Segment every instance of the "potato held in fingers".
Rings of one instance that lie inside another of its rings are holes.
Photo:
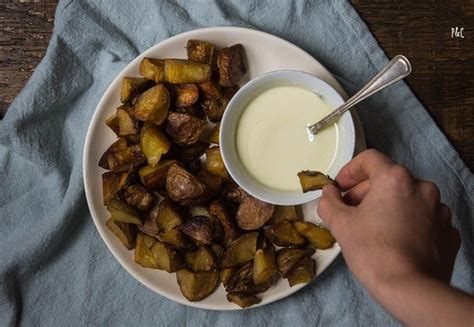
[[[329,176],[317,171],[313,171],[305,170],[307,171],[302,171],[297,174],[303,191],[304,193],[321,189],[326,185],[336,185],[335,181],[329,177]]]
[[[335,244],[335,240],[331,233],[326,229],[320,226],[313,224],[309,222],[301,221],[294,221],[293,225],[297,232],[301,235],[314,247],[318,249],[326,249],[330,248]]]
[[[176,84],[191,83],[199,83],[204,82],[210,80],[212,71],[210,65],[203,63],[191,60],[179,59],[164,59],[164,66],[165,80],[170,83]]]

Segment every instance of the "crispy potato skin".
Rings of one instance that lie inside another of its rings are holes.
[[[187,200],[193,200],[197,199],[205,194],[206,190],[206,186],[195,177],[183,168],[177,164],[172,164],[168,170],[166,182],[166,188],[168,192],[171,199],[177,202]]]
[[[120,101],[123,103],[130,101],[135,95],[144,91],[148,88],[155,84],[144,78],[130,77],[123,77],[120,94]]]
[[[276,262],[279,272],[282,277],[287,277],[293,267],[302,259],[306,257],[310,257],[314,254],[315,250],[308,248],[283,248],[278,250],[276,254]]]
[[[226,87],[230,87],[238,83],[238,82],[243,76],[246,72],[245,59],[245,53],[242,44],[236,44],[229,47],[223,48],[219,53],[217,59],[217,64],[219,71],[219,84]]]
[[[236,304],[242,308],[246,308],[259,303],[261,302],[261,299],[255,295],[249,295],[246,293],[228,293],[226,297],[228,301]]]
[[[196,103],[199,97],[199,91],[198,87],[194,84],[189,83],[187,84],[181,84],[173,85],[175,96],[175,107],[187,107],[191,106]]]
[[[140,169],[139,172],[140,179],[145,188],[149,190],[156,190],[165,186],[166,182],[167,176],[168,171],[172,164],[177,162],[173,160],[161,160],[155,167],[145,166]]]
[[[206,245],[212,243],[216,235],[215,231],[215,227],[212,221],[207,217],[201,216],[197,216],[188,218],[184,224],[180,228],[182,232],[199,244]]]
[[[273,213],[274,209],[274,205],[266,203],[248,195],[242,200],[236,215],[236,220],[239,227],[244,230],[255,230],[261,228],[271,217]]]
[[[244,263],[253,259],[255,255],[257,248],[257,243],[258,233],[253,233],[245,234],[234,240],[224,252],[221,264],[222,267],[230,267],[238,265]]]
[[[229,214],[222,201],[216,200],[211,202],[209,212],[213,215],[217,217],[221,224],[223,228],[226,240],[232,240],[239,236],[240,233],[232,219]]]
[[[173,142],[179,145],[190,145],[196,143],[202,136],[205,131],[207,124],[205,121],[190,115],[181,113],[171,112],[167,118],[167,122],[165,127],[166,131],[171,138]]]
[[[213,128],[210,134],[209,135],[208,140],[210,143],[219,144],[220,140],[219,141],[220,126],[220,122],[213,127]]]
[[[147,191],[144,187],[134,184],[136,185],[131,185],[126,188],[124,194],[124,198],[127,204],[135,207],[142,211],[147,211],[151,206],[154,200],[153,196],[147,192]]]
[[[311,282],[314,278],[316,274],[316,263],[314,259],[307,257],[301,260],[289,273],[287,278],[290,286],[291,287],[297,284],[306,283]]]
[[[192,40],[188,40],[186,47],[187,51],[187,59],[195,61],[205,63],[212,66],[215,62],[216,58],[215,53],[215,47],[212,43],[200,40],[190,39]]]
[[[127,172],[117,173],[107,172],[102,174],[103,196],[103,201],[104,205],[108,205],[108,204],[122,189],[126,184],[128,180],[129,173]]]

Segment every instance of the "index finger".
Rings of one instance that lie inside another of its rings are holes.
[[[383,154],[374,149],[370,149],[362,152],[355,157],[341,169],[336,178],[338,185],[343,192],[353,187],[364,180],[369,179],[381,171],[394,164],[392,160]]]

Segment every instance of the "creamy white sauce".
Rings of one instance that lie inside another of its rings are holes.
[[[337,143],[337,125],[330,126],[319,132],[311,142],[308,136],[307,126],[318,121],[326,115],[331,112],[331,108],[317,95],[306,89],[296,86],[279,86],[270,89],[260,94],[250,102],[243,112],[237,128],[237,150],[243,164],[250,174],[262,183],[269,187],[280,190],[295,190],[300,189],[297,173],[302,170],[315,170],[327,173],[335,155]]]

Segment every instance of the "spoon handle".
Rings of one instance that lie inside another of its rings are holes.
[[[313,134],[317,134],[320,130],[332,122],[345,112],[358,103],[370,96],[391,85],[409,75],[412,71],[411,64],[405,56],[401,55],[397,55],[376,75],[359,91],[334,111],[318,122],[308,127],[309,131]]]

